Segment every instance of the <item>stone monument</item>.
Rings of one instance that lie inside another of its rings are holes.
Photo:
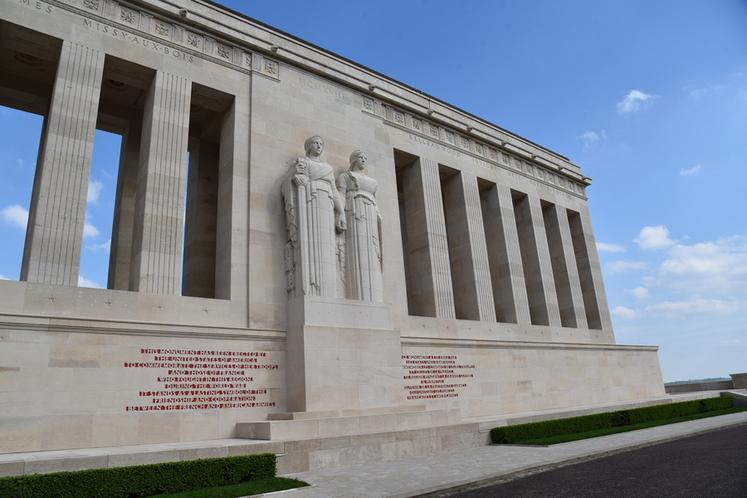
[[[0,0],[0,104],[44,117],[19,281],[0,281],[0,474],[59,469],[49,450],[98,447],[94,455],[64,464],[66,469],[126,463],[119,448],[134,446],[131,462],[182,457],[180,443],[201,455],[259,451],[282,453],[281,470],[288,471],[425,454],[487,443],[483,425],[498,417],[653,402],[664,397],[656,346],[622,345],[615,342],[587,201],[590,179],[567,157],[367,68],[211,2],[192,0]],[[87,190],[96,128],[122,136],[106,290],[78,287]],[[156,453],[149,445],[158,443],[177,445]]]

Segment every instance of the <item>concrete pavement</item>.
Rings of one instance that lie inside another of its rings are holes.
[[[673,424],[545,447],[511,445],[489,446],[451,453],[343,468],[322,470],[287,475],[308,482],[310,487],[282,492],[283,498],[374,498],[389,497],[404,498],[472,484],[476,482],[514,477],[583,461],[734,425],[747,424],[747,412],[733,414]]]

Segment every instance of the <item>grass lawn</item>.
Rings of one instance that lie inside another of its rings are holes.
[[[739,412],[746,411],[747,407],[733,407],[725,409],[712,411],[674,418],[646,422],[637,424],[606,428],[590,431],[557,435],[544,438],[516,441],[510,444],[545,445],[549,445],[625,432],[663,425],[711,417]]]
[[[210,488],[206,488],[170,494],[154,495],[160,498],[234,498],[238,497],[283,490],[307,486],[305,482],[293,479],[278,477],[274,477],[230,485]]]

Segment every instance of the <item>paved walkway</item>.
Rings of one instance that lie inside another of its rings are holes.
[[[487,446],[459,452],[335,469],[331,469],[288,475],[310,483],[311,487],[283,492],[272,496],[286,498],[347,498],[408,497],[483,481],[527,473],[533,470],[547,469],[605,455],[733,425],[747,424],[747,412],[733,414],[674,424],[596,438],[560,444],[549,447],[505,446]]]
[[[435,496],[454,498],[562,498],[591,497],[681,498],[700,497],[743,498],[747,496],[747,423],[683,438],[555,469],[502,483],[494,484],[462,492],[453,493],[446,491]]]

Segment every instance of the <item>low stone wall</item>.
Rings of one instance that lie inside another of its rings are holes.
[[[734,387],[732,380],[721,380],[719,381],[694,382],[671,384],[665,384],[666,393],[671,394],[676,394],[702,391],[723,390],[733,389]]]

